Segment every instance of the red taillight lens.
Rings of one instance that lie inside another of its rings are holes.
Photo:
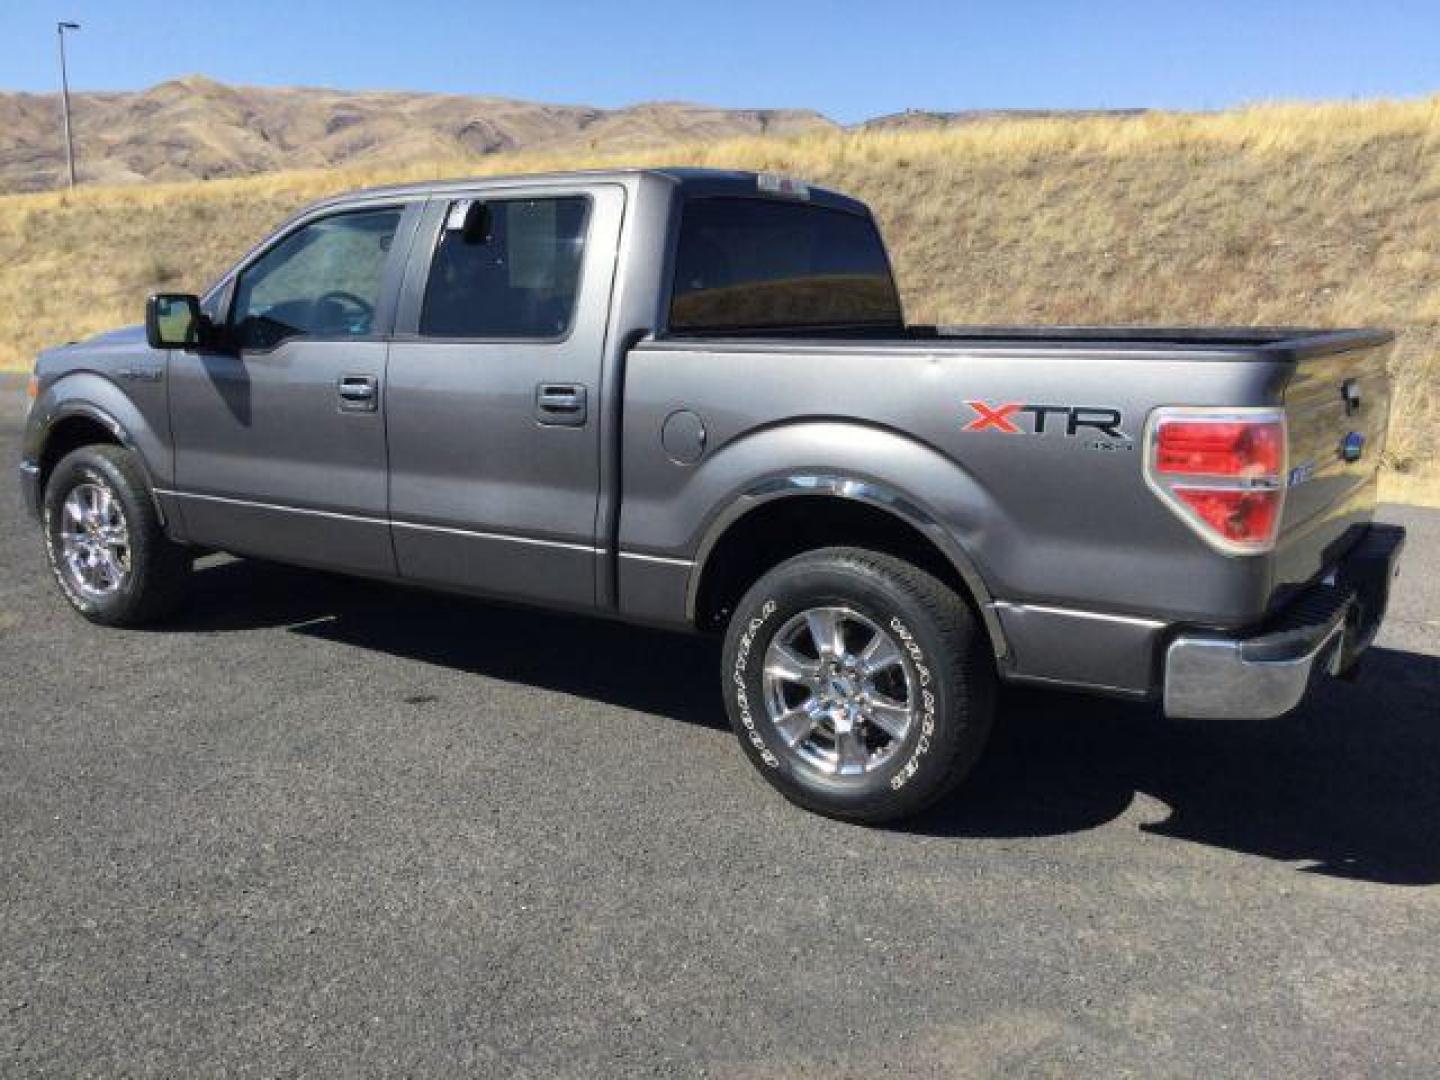
[[[1172,509],[1209,543],[1232,555],[1272,550],[1279,530],[1283,508],[1287,447],[1284,413],[1266,409],[1244,409],[1209,412],[1197,409],[1161,409],[1152,417],[1145,466],[1148,483]]]
[[[1250,422],[1171,419],[1163,421],[1156,427],[1154,467],[1158,473],[1184,475],[1242,476],[1275,476],[1282,471],[1285,449],[1284,425],[1278,421]]]
[[[1279,515],[1282,494],[1276,490],[1255,491],[1198,489],[1178,487],[1174,489],[1175,496],[1194,511],[1200,519],[1227,541],[1238,544],[1265,544],[1272,540]]]

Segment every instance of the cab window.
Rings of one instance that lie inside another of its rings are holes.
[[[898,330],[903,322],[899,300],[881,239],[872,219],[862,214],[804,203],[741,197],[692,198],[683,208],[675,264],[668,329],[673,333],[757,332],[833,328],[881,328]]]
[[[231,323],[237,343],[243,348],[271,348],[296,336],[331,338],[365,337],[373,334],[375,312],[379,304],[386,264],[402,214],[400,207],[379,210],[343,213],[317,220],[286,236],[242,272],[237,285]]]
[[[579,288],[589,204],[588,198],[578,196],[474,203],[466,199],[453,204],[438,242],[426,287],[419,330],[426,337],[485,339],[556,339],[568,333],[573,320]]]

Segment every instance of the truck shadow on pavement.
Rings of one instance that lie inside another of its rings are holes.
[[[904,826],[906,832],[962,838],[1049,836],[1096,828],[1126,813],[1136,801],[1143,832],[1298,864],[1303,871],[1372,882],[1411,885],[1440,884],[1440,658],[1376,647],[1368,657],[1358,682],[1325,684],[1301,712],[1272,721],[1168,721],[1151,705],[1007,688],[991,747],[960,795]],[[228,562],[199,573],[195,601],[172,629],[212,632],[270,627],[714,728],[727,728],[718,682],[717,642],[597,620],[491,605],[250,562]],[[1164,804],[1147,815],[1144,796]]]
[[[205,568],[197,572],[192,600],[166,630],[220,632],[284,627],[295,634],[332,641],[509,682],[541,688],[699,725],[729,729],[719,696],[718,647],[714,641],[591,618],[489,603],[244,559]]]
[[[1157,708],[1084,697],[1016,690],[1006,691],[992,746],[961,796],[912,823],[912,830],[937,835],[984,837],[1050,835],[1093,827],[1119,817],[1139,794],[1164,804],[1147,815],[1144,804],[1136,808],[1145,832],[1299,864],[1307,872],[1382,883],[1416,885],[1440,883],[1440,658],[1375,647],[1367,657],[1358,682],[1324,684],[1302,709],[1283,719],[1264,721],[1182,721],[1165,719]]]

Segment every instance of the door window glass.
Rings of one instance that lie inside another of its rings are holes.
[[[518,338],[551,339],[565,335],[571,327],[578,293],[589,201],[579,196],[454,204],[440,238],[426,287],[420,327],[421,335],[450,338]]]
[[[356,337],[371,335],[388,256],[403,212],[398,208],[340,214],[315,221],[284,238],[241,273],[231,320],[241,348],[270,348],[293,336]]]

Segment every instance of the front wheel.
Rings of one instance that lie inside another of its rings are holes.
[[[745,594],[727,628],[723,662],[724,690],[731,723],[744,748],[766,779],[794,803],[828,816],[872,824],[891,822],[916,813],[957,788],[979,758],[993,723],[995,676],[988,643],[968,605],[942,582],[900,559],[858,549],[830,548],[799,555],[770,570]]]
[[[132,452],[112,445],[85,446],[65,456],[53,469],[45,489],[43,516],[47,561],[63,595],[78,612],[93,622],[115,626],[138,626],[167,614],[180,599],[193,562],[190,554],[165,536],[142,469]]]

